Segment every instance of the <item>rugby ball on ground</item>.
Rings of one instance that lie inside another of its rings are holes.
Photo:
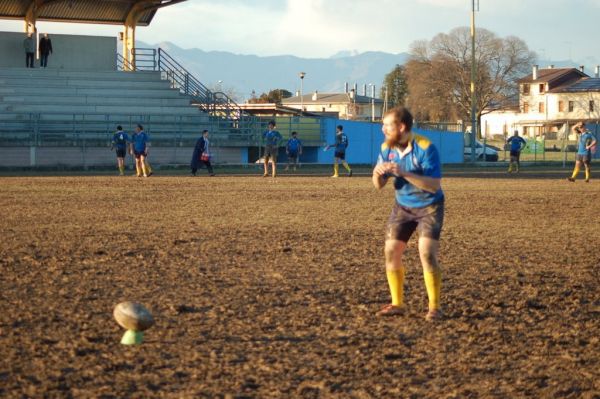
[[[139,303],[127,301],[119,303],[114,309],[113,316],[119,325],[128,330],[139,331],[143,331],[151,327],[154,323],[153,317],[149,310]]]

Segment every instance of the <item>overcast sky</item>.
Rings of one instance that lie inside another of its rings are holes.
[[[451,28],[469,25],[471,0],[190,0],[159,11],[150,27],[138,28],[138,40],[153,44],[163,41],[170,41],[181,47],[208,50],[219,50],[245,54],[268,55],[290,54],[305,57],[328,57],[342,50],[371,51],[375,50],[397,53],[408,51],[412,42],[419,39],[430,39],[438,32],[448,32]],[[576,61],[585,62],[600,55],[600,0],[480,0],[480,10],[476,15],[476,26],[487,28],[501,36],[514,35],[521,37],[542,59],[563,60],[571,58]],[[102,26],[50,24],[40,22],[37,29],[42,32],[116,35],[119,30],[117,26]],[[0,21],[0,30],[21,31],[22,23],[14,21]]]

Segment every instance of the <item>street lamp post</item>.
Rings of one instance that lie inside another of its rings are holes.
[[[371,88],[371,122],[375,122],[375,95],[376,89],[375,84],[370,83],[369,85]]]
[[[471,161],[474,162],[476,158],[475,149],[475,142],[477,135],[477,109],[476,98],[475,83],[477,71],[476,70],[475,43],[475,12],[479,10],[479,0],[472,0],[471,25],[471,80],[470,84],[471,100],[471,151]],[[485,161],[485,152],[482,157]]]
[[[299,76],[301,80],[300,96],[301,104],[301,114],[303,111],[303,80],[306,75],[306,73],[305,72],[301,72],[300,71]]]

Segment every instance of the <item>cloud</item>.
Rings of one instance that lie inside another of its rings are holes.
[[[151,26],[137,28],[137,39],[149,43],[172,42],[181,47],[217,51],[226,51],[245,54],[272,55],[290,54],[306,57],[328,57],[343,50],[403,52],[408,50],[412,42],[422,39],[430,39],[438,33],[447,32],[458,26],[468,26],[471,2],[467,0],[216,0],[189,0],[182,3],[162,9],[157,13]],[[524,39],[533,50],[544,52],[549,57],[567,58],[572,51],[573,58],[584,57],[600,52],[596,37],[596,18],[600,0],[552,0],[552,8],[543,0],[480,0],[480,10],[476,16],[476,24],[502,36],[515,35]],[[116,36],[120,26],[102,26],[40,23],[41,29],[49,32]],[[22,31],[22,21],[0,21],[0,29]],[[577,28],[573,28],[573,21],[578,21]]]

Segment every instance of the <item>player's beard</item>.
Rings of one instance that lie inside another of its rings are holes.
[[[406,143],[402,141],[404,141],[405,135],[403,134],[399,134],[394,137],[385,136],[385,144],[390,148],[406,147]]]

